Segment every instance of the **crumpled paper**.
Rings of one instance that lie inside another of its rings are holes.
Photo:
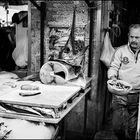
[[[0,139],[5,139],[6,137],[12,130],[9,129],[4,123],[5,122],[1,122],[0,125]]]

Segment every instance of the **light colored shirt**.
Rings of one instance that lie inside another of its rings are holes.
[[[110,80],[110,77],[115,75],[119,79],[123,80],[131,84],[133,85],[131,86],[139,86],[140,88],[140,50],[138,50],[134,55],[134,52],[130,49],[129,45],[124,45],[122,46],[117,49],[116,50],[113,56],[110,66],[108,70],[108,77]]]
[[[140,50],[136,51],[136,53],[135,53],[130,49],[129,45],[124,45],[116,49],[116,50],[112,58],[112,60],[110,66],[108,70],[108,78],[110,79],[111,76],[116,76],[117,78],[118,79],[123,80],[129,83],[134,87],[136,87],[140,89]],[[115,102],[113,101],[126,105],[127,103],[127,96],[118,96],[113,94],[113,97],[112,102]],[[133,92],[137,92],[135,89]]]

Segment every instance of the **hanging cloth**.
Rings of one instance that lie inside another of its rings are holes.
[[[104,40],[103,45],[103,49],[101,53],[100,59],[108,68],[110,65],[110,63],[113,55],[115,51],[115,50],[112,45],[109,37],[109,33],[107,30]]]
[[[23,28],[22,23],[18,24],[16,24],[16,47],[13,52],[12,55],[13,60],[15,61],[16,65],[20,67],[24,67],[27,66],[28,60],[28,28],[23,27],[25,28]]]

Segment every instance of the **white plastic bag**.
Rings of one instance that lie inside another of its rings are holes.
[[[13,58],[17,66],[22,67],[27,66],[28,56],[28,30],[27,28],[23,28],[22,25],[22,23],[21,23],[17,25],[16,28],[16,47],[13,52],[12,55]]]
[[[100,59],[108,68],[110,65],[110,63],[113,55],[115,51],[115,50],[112,46],[109,36],[109,34],[107,31],[104,39],[103,49],[100,57]]]

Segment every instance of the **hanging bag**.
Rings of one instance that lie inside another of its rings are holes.
[[[109,36],[109,32],[106,32],[105,39],[104,37],[103,49],[101,53],[100,59],[108,68],[110,65],[110,63],[113,55],[115,51],[115,50],[112,46]]]

